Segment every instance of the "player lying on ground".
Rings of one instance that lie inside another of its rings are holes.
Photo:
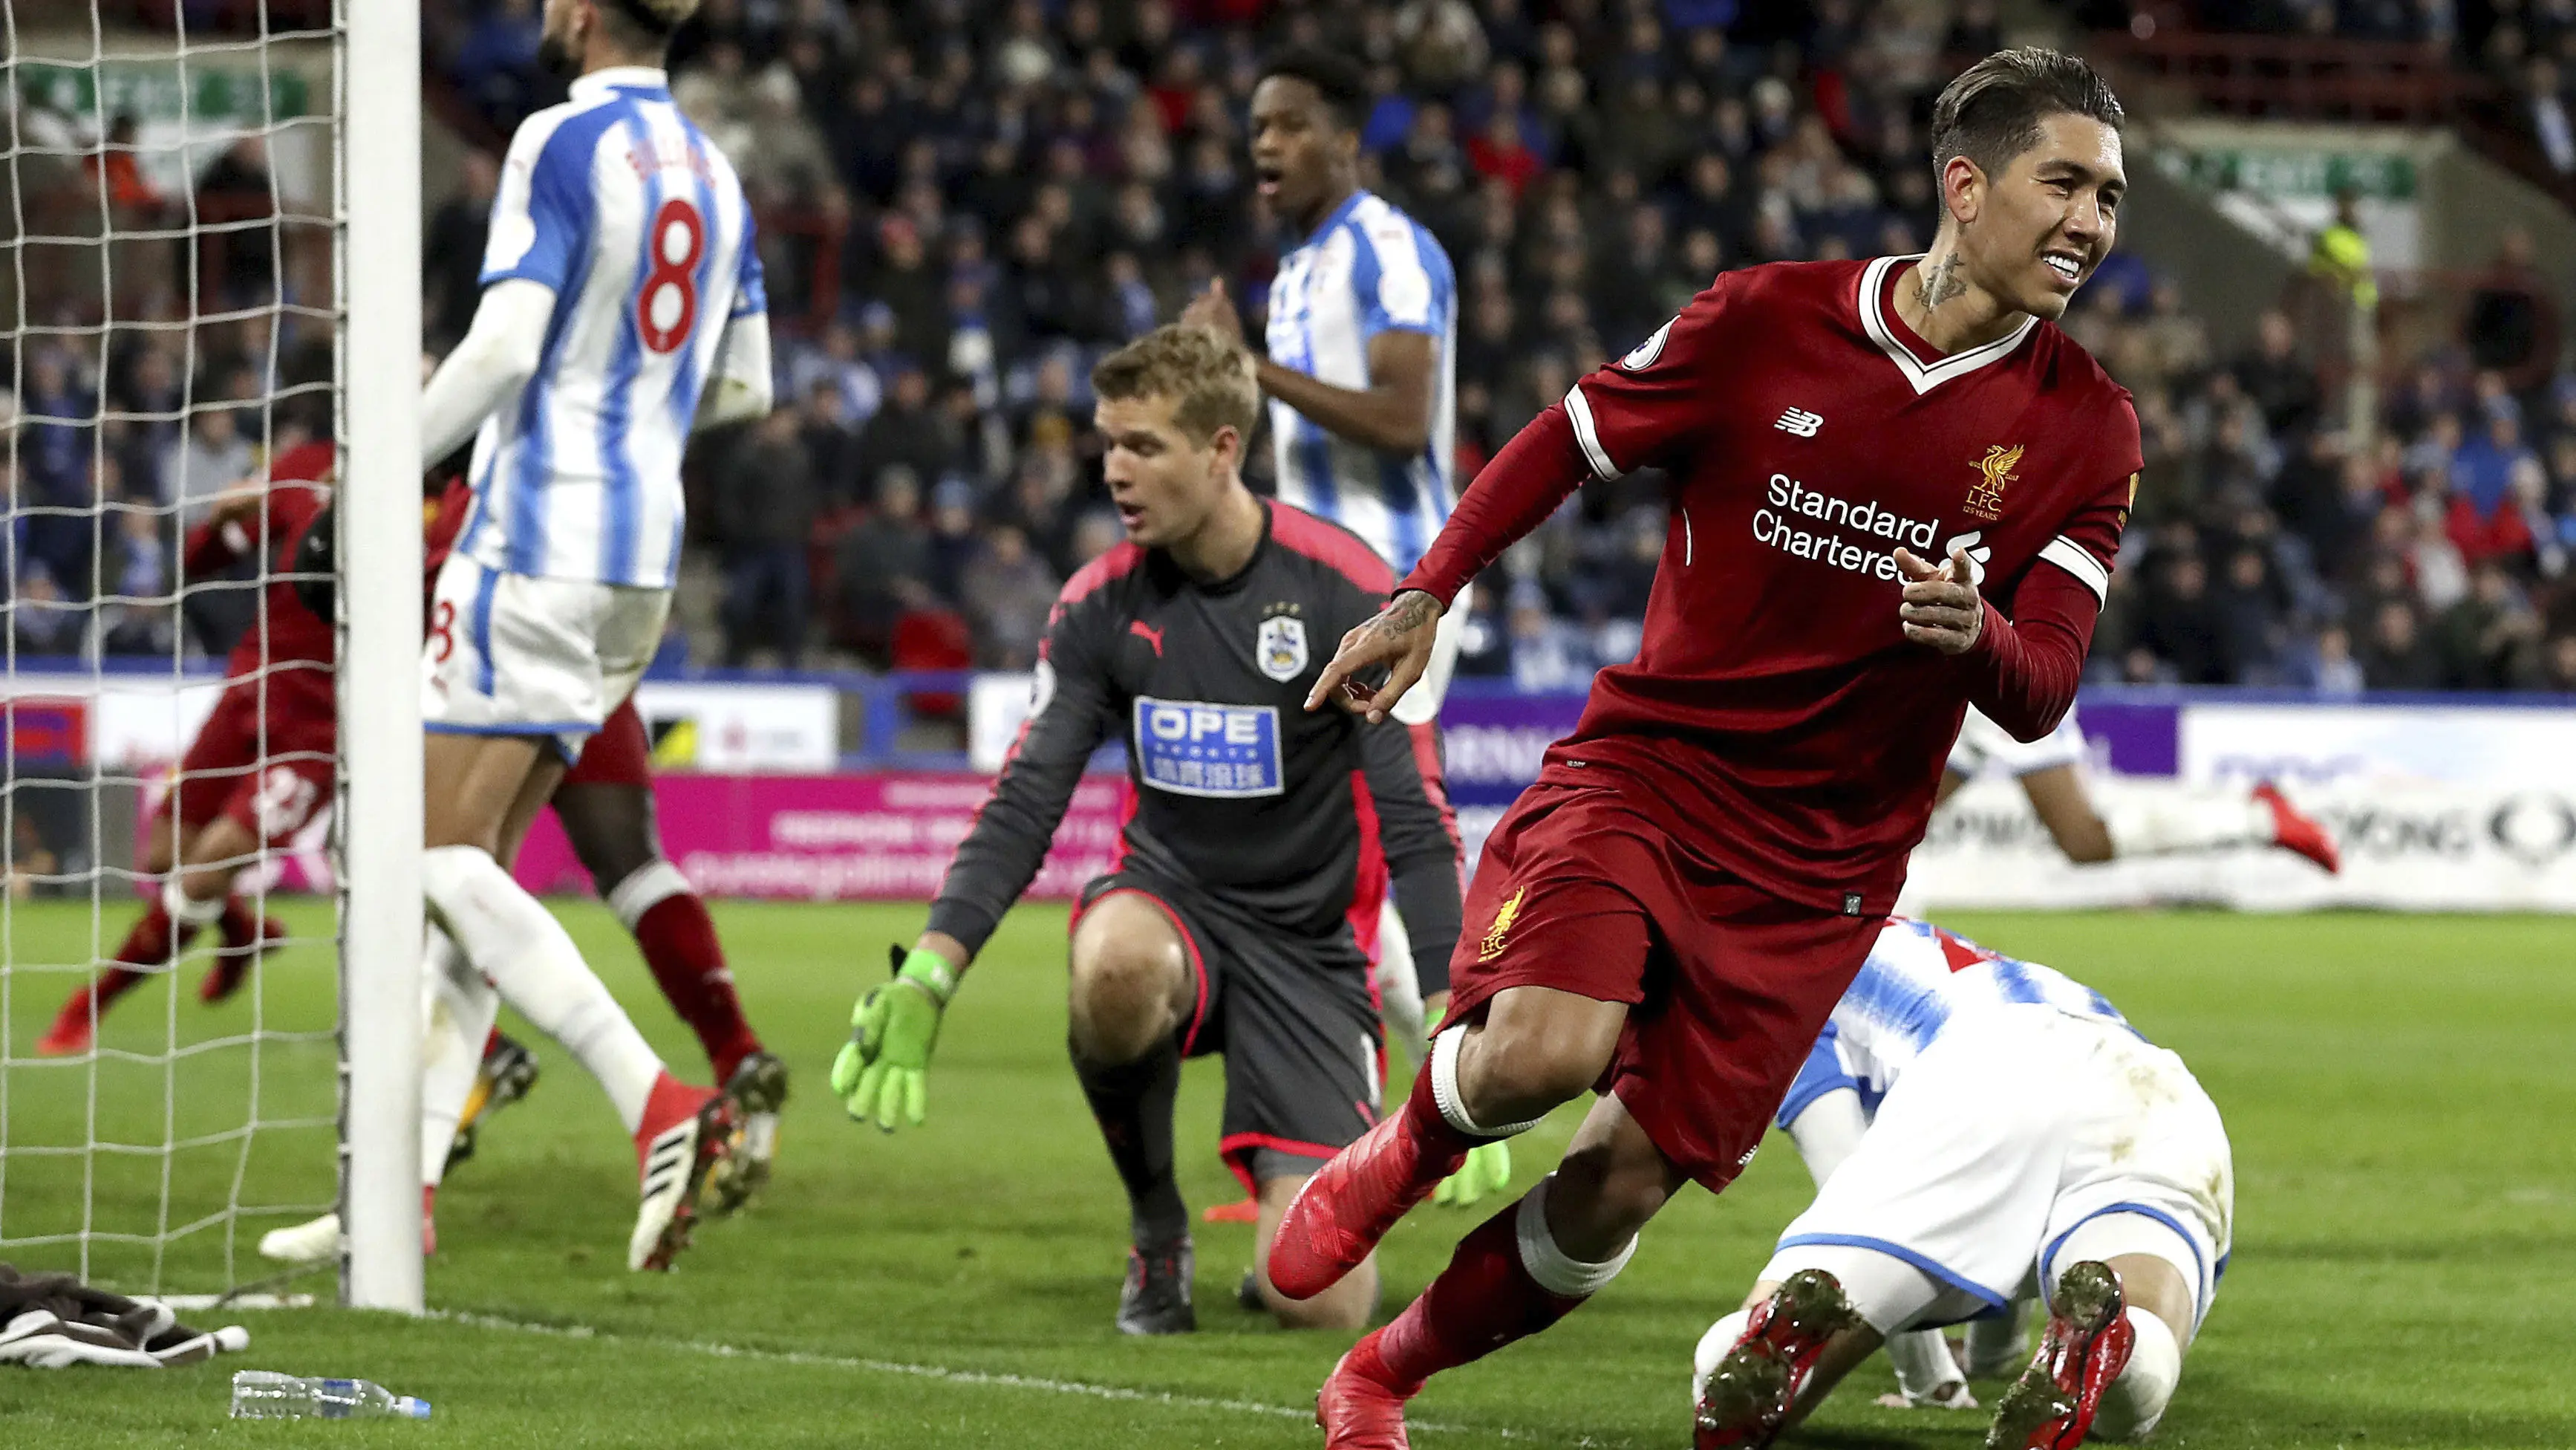
[[[2140,1438],[2154,1428],[2177,1384],[2183,1355],[2210,1306],[2230,1251],[2233,1205],[2231,1152],[2218,1112],[2176,1055],[2149,1044],[2101,994],[2046,967],[2006,958],[1923,922],[1891,920],[1816,1045],[1779,1115],[1820,1184],[1815,1202],[1788,1226],[1743,1307],[1714,1324],[1695,1352],[1693,1391],[1698,1448],[1769,1445],[1883,1342],[1898,1367],[1905,1402],[1975,1407],[1939,1326],[1996,1319],[2034,1296],[2053,1308],[2041,1349],[2003,1398],[1987,1441],[1990,1450],[2074,1447],[2087,1437]]]
[[[1449,515],[1454,497],[1456,282],[1450,260],[1430,230],[1358,183],[1359,133],[1373,103],[1364,69],[1345,56],[1310,49],[1285,52],[1266,63],[1252,98],[1249,158],[1259,191],[1306,241],[1282,257],[1266,301],[1268,357],[1256,361],[1256,377],[1266,395],[1279,499],[1356,532],[1400,577],[1411,570]],[[1390,1040],[1410,1069],[1424,1057],[1426,1020],[1416,988],[1412,946],[1392,898],[1380,910],[1375,975]],[[1411,733],[1420,769],[1455,839],[1436,722],[1464,632],[1464,618],[1442,621],[1424,677],[1393,712]],[[1444,1184],[1442,1196],[1464,1203],[1508,1179],[1508,1148],[1497,1143],[1474,1168]],[[1181,320],[1241,340],[1241,321],[1220,280],[1189,305]]]
[[[91,1050],[98,1020],[128,991],[170,967],[205,925],[217,925],[223,949],[198,986],[201,1001],[220,1002],[236,991],[263,945],[284,938],[285,928],[233,894],[244,872],[258,862],[261,848],[284,848],[333,797],[336,747],[335,630],[298,597],[304,539],[328,502],[335,455],[329,443],[307,443],[274,459],[267,483],[229,492],[187,536],[182,554],[181,579],[213,578],[243,556],[273,561],[260,593],[258,614],[227,660],[225,689],[182,757],[179,773],[149,826],[138,871],[160,880],[159,890],[123,940],[114,965],[73,993],[34,1048],[39,1057],[71,1056]]]
[[[539,50],[551,67],[578,71],[568,102],[533,114],[513,137],[494,211],[473,327],[432,378],[424,397],[425,468],[472,436],[475,504],[438,581],[424,666],[426,816],[422,875],[431,918],[443,929],[427,970],[457,1002],[478,1003],[493,991],[572,1052],[601,1082],[637,1150],[641,1202],[627,1257],[632,1269],[662,1269],[685,1246],[708,1180],[732,1175],[735,1139],[757,1085],[734,1080],[715,1092],[674,1080],[548,910],[514,882],[502,863],[588,739],[629,695],[663,636],[685,512],[678,465],[693,429],[766,414],[770,401],[769,347],[760,272],[746,199],[731,165],[673,105],[659,61],[695,0],[547,0]]]
[[[2049,736],[2024,745],[1975,710],[1969,710],[1948,760],[1938,799],[1943,802],[1971,780],[1990,771],[2014,776],[2041,822],[2068,858],[2081,865],[2155,855],[2208,853],[2250,846],[2282,849],[2307,858],[2331,874],[2340,871],[2339,850],[2326,830],[2267,781],[2244,794],[2202,789],[2097,804],[2084,779],[2085,738],[2072,711]]]
[[[1759,266],[1727,274],[1624,360],[1587,376],[1504,447],[1384,613],[1347,637],[1308,702],[1322,709],[1355,670],[1392,667],[1364,710],[1381,717],[1424,671],[1446,602],[1582,483],[1652,463],[1673,474],[1673,512],[1636,662],[1600,672],[1584,717],[1489,838],[1469,893],[1449,1021],[1404,1106],[1316,1174],[1285,1214],[1268,1263],[1273,1283],[1293,1298],[1326,1291],[1478,1144],[1514,1134],[1589,1088],[1602,1089],[1554,1175],[1471,1233],[1422,1297],[1345,1356],[1318,1396],[1330,1447],[1404,1446],[1403,1405],[1431,1375],[1544,1329],[1620,1272],[1642,1226],[1688,1181],[1721,1190],[1739,1171],[1893,905],[1966,707],[1973,703],[2020,740],[2043,737],[2070,709],[2139,468],[2138,429],[2125,393],[2051,323],[2109,250],[2123,187],[2118,103],[2089,66],[2054,52],[2019,49],[1981,60],[1943,91],[1931,127],[1943,217],[1927,257]]]
[[[1261,1203],[1261,1242],[1312,1170],[1378,1120],[1382,1044],[1365,949],[1388,873],[1425,965],[1424,998],[1437,1006],[1460,917],[1456,857],[1403,727],[1297,708],[1320,665],[1309,649],[1371,615],[1392,581],[1385,564],[1351,533],[1248,491],[1237,470],[1258,406],[1249,358],[1209,330],[1168,325],[1101,361],[1093,375],[1107,480],[1128,540],[1077,573],[1062,590],[1041,648],[1032,713],[971,833],[958,849],[923,932],[891,981],[862,997],[832,1081],[852,1115],[890,1128],[923,1119],[923,1070],[960,975],[1037,871],[1089,757],[1113,733],[1125,741],[1136,800],[1115,870],[1086,887],[1071,933],[1069,1051],[1129,1200],[1133,1246],[1116,1323],[1129,1334],[1194,1330],[1188,1218],[1173,1175],[1173,1111],[1183,1058],[1222,1052],[1227,1084],[1220,1153]],[[1327,1294],[1281,1298],[1255,1263],[1260,1300],[1286,1325],[1357,1328],[1377,1297],[1373,1263]]]

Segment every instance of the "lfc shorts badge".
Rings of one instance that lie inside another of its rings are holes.
[[[1266,676],[1282,682],[1292,681],[1305,671],[1309,662],[1309,648],[1302,620],[1291,616],[1274,616],[1260,622],[1256,639],[1256,654],[1259,667]]]
[[[1980,480],[1970,487],[1963,505],[1963,512],[1977,520],[1996,521],[2005,507],[2005,490],[2015,479],[2015,470],[2025,451],[2025,445],[1994,445],[1973,465],[1980,470]]]
[[[1501,954],[1522,907],[1527,887],[1523,886],[1514,892],[1498,909],[1491,925],[1481,944],[1478,957],[1480,963],[1489,962]]]

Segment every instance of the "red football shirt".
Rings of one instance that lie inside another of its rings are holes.
[[[202,580],[226,569],[238,558],[265,550],[269,563],[259,617],[237,642],[227,662],[227,678],[249,677],[264,665],[316,664],[327,667],[336,659],[336,633],[333,623],[319,618],[307,607],[290,580],[305,534],[330,499],[330,482],[336,455],[330,443],[307,443],[277,456],[271,464],[258,518],[219,526],[203,522],[190,531],[183,548],[183,578]]]
[[[2139,432],[2127,394],[2058,328],[2032,319],[2003,340],[1946,357],[1933,352],[1898,319],[1892,298],[1911,258],[1774,265],[1727,273],[1635,352],[1583,379],[1480,473],[1417,571],[1401,585],[1447,600],[1584,480],[1657,465],[1674,476],[1673,511],[1635,662],[1600,671],[1578,729],[1549,753],[1541,778],[1575,784],[1615,775],[1675,834],[1721,866],[1785,898],[1844,912],[1891,910],[1965,708],[1972,700],[2015,734],[2044,733],[2068,708],[2140,467]],[[1975,650],[1949,658],[1902,637],[1896,546],[1938,563],[1956,541],[1982,566],[1988,625]]]

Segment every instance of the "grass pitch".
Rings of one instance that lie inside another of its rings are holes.
[[[798,1072],[777,1181],[744,1218],[708,1227],[671,1277],[623,1271],[635,1165],[603,1094],[557,1049],[532,1100],[497,1119],[443,1195],[427,1323],[326,1310],[196,1316],[251,1327],[249,1354],[177,1372],[0,1370],[0,1444],[46,1446],[274,1441],[495,1446],[1314,1446],[1310,1395],[1346,1341],[1281,1332],[1231,1306],[1251,1230],[1199,1227],[1198,1336],[1136,1343],[1111,1330],[1126,1211],[1063,1057],[1062,911],[1014,913],[958,1000],[931,1076],[929,1125],[891,1138],[847,1123],[823,1085],[855,989],[883,974],[882,942],[918,929],[918,909],[727,906],[718,919],[755,1021]],[[1996,947],[2055,965],[2106,991],[2153,1038],[2182,1052],[2227,1115],[2239,1172],[2235,1260],[2157,1443],[2193,1447],[2576,1446],[2566,1307],[2576,1288],[2576,1084],[2564,1065],[2576,1004],[2576,928],[2543,919],[1971,915],[1953,923]],[[235,1137],[255,1086],[264,1120],[331,1113],[334,1056],[328,1040],[206,1048],[175,1066],[105,1061],[74,1070],[23,1060],[72,978],[28,969],[90,955],[87,906],[17,906],[6,922],[14,971],[0,975],[10,1065],[0,1079],[0,1237],[94,1227],[151,1230],[159,1221],[160,1155],[29,1155],[30,1146],[205,1139],[171,1158],[172,1228],[221,1208],[236,1174],[252,1205],[327,1199],[333,1170],[327,1127]],[[1810,1187],[1785,1142],[1766,1150],[1722,1203],[1690,1192],[1655,1225],[1626,1276],[1554,1332],[1439,1380],[1416,1403],[1418,1445],[1684,1445],[1690,1345],[1737,1297]],[[231,1425],[222,1418],[230,1369],[366,1376],[435,1402],[431,1424]],[[1984,1416],[1873,1409],[1892,1379],[1881,1362],[1862,1369],[1796,1443],[1842,1447],[1979,1445]],[[122,1005],[104,1045],[144,1052],[243,1032],[253,1005],[196,1006],[193,967]],[[558,904],[609,983],[684,1074],[706,1069],[603,908]],[[332,956],[312,945],[271,960],[257,1005],[269,1027],[328,1027]],[[1195,1208],[1234,1196],[1215,1157],[1216,1071],[1193,1064],[1182,1098],[1183,1185]],[[1398,1228],[1384,1250],[1391,1311],[1435,1272],[1471,1217],[1425,1208]],[[161,1267],[174,1291],[227,1283],[222,1220],[172,1245]],[[1545,1171],[1579,1115],[1569,1108],[1515,1145],[1518,1187]],[[152,1265],[140,1247],[94,1243],[93,1271],[134,1284]],[[236,1272],[260,1273],[249,1246],[284,1214],[238,1223]],[[27,1267],[72,1266],[74,1246],[0,1249]]]

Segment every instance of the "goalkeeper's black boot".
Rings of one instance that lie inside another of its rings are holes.
[[[1133,1335],[1163,1335],[1195,1332],[1197,1325],[1191,1298],[1191,1285],[1194,1268],[1194,1247],[1188,1235],[1165,1245],[1132,1248],[1116,1321],[1119,1331]]]

